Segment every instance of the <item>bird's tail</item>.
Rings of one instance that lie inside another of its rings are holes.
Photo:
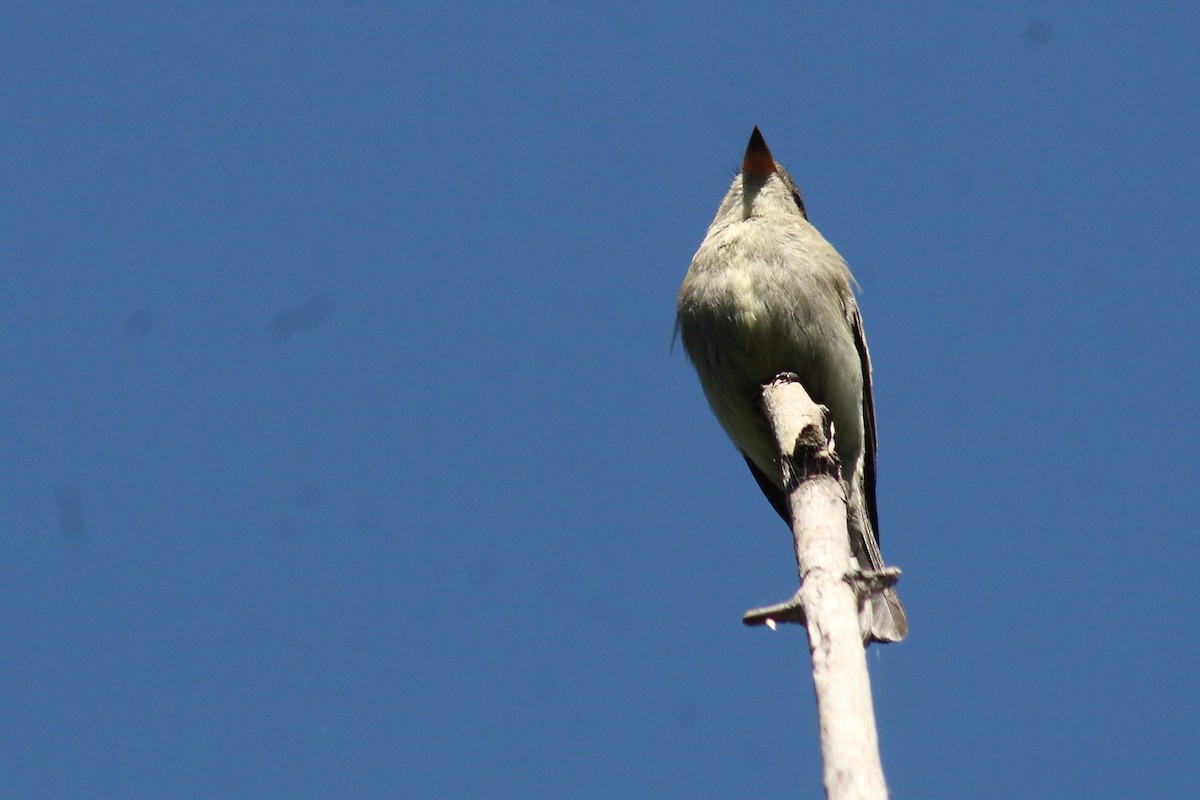
[[[894,588],[888,587],[869,597],[863,612],[869,615],[869,635],[870,641],[885,643],[901,641],[908,633],[908,624],[903,607]]]
[[[872,594],[863,607],[863,628],[869,640],[883,643],[898,642],[904,639],[908,632],[908,625],[905,611],[893,586],[887,586]],[[875,573],[881,572],[885,566],[875,535],[868,524],[853,525],[855,515],[851,515],[851,543],[860,569]]]

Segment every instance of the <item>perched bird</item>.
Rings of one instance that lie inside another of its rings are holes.
[[[883,570],[875,496],[876,438],[870,363],[861,317],[852,292],[853,277],[841,256],[809,222],[801,195],[791,176],[774,160],[757,126],[748,143],[740,173],[735,177],[689,267],[678,296],[676,327],[716,418],[743,455],[756,481],[777,512],[791,525],[775,440],[760,404],[762,386],[783,373],[794,373],[811,398],[829,409],[848,505],[848,531],[852,552],[863,571]],[[895,642],[907,634],[907,619],[894,589],[887,587],[869,597],[870,641]]]

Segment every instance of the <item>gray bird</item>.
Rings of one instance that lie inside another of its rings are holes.
[[[852,292],[853,277],[841,256],[809,222],[801,196],[791,176],[775,161],[756,126],[746,149],[741,172],[735,177],[691,263],[678,295],[676,328],[716,418],[738,448],[767,499],[790,526],[790,518],[775,441],[760,404],[761,387],[782,373],[794,373],[813,400],[829,409],[848,502],[848,536],[859,567],[873,572],[885,568],[879,548],[876,502],[876,438],[870,363],[861,317]],[[907,619],[895,591],[888,586],[870,597],[870,641],[899,642],[907,633]]]

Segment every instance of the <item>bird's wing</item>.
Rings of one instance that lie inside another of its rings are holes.
[[[848,304],[847,313],[852,329],[859,357],[862,374],[864,441],[863,463],[864,467],[864,483],[863,490],[870,523],[877,543],[879,538],[879,527],[876,503],[876,452],[877,448],[875,416],[872,390],[870,357],[865,337],[861,315],[852,299]]]
[[[787,496],[773,481],[760,470],[750,458],[743,453],[744,458],[752,474],[763,493],[776,511],[790,527],[791,519]]]

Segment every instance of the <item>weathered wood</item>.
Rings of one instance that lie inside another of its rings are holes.
[[[826,409],[814,403],[800,384],[783,376],[763,388],[763,405],[779,445],[784,482],[789,496],[794,541],[801,586],[796,598],[808,631],[824,768],[824,781],[828,800],[885,800],[887,793],[880,758],[860,614],[861,577],[851,551],[847,528],[847,502],[837,463]]]

